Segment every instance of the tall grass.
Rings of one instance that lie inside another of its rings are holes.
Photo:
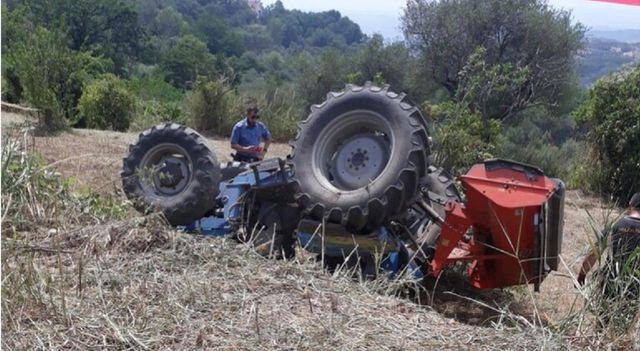
[[[111,197],[100,196],[88,189],[81,194],[71,194],[70,189],[70,182],[62,177],[55,169],[45,164],[42,158],[27,148],[30,128],[20,130],[17,134],[3,136],[1,156],[2,216],[3,227],[1,232],[31,230],[40,226],[48,226],[54,228],[61,225],[89,222],[98,223],[109,219],[120,218],[124,216],[127,210],[125,205]]]
[[[590,315],[593,319],[592,327],[595,332],[620,345],[625,345],[640,348],[640,247],[635,248],[624,262],[617,258],[618,253],[612,253],[611,228],[620,218],[616,216],[608,216],[603,229],[593,224],[593,217],[587,212],[592,233],[589,238],[590,250],[596,251],[598,259],[596,264],[592,269],[591,279],[579,290],[585,299],[584,307],[580,312],[580,318]]]

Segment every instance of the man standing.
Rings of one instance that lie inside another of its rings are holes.
[[[265,125],[259,121],[259,110],[256,106],[252,106],[247,109],[247,113],[245,118],[235,124],[232,131],[231,138],[231,148],[235,150],[234,160],[242,162],[254,162],[263,159],[268,149],[271,142],[271,134]],[[261,148],[260,143],[263,139],[264,144]]]

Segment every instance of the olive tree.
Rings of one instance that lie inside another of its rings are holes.
[[[622,203],[626,202],[631,194],[640,190],[640,154],[637,149],[640,144],[640,64],[633,68],[623,71],[613,76],[599,80],[590,91],[588,100],[576,111],[575,115],[579,121],[588,125],[587,140],[591,146],[592,156],[590,164],[584,165],[590,169],[586,173],[589,177],[591,187],[595,190],[610,194]]]
[[[420,57],[424,72],[428,72],[431,79],[448,91],[451,97],[455,97],[462,83],[468,84],[474,80],[468,75],[460,75],[464,68],[472,67],[483,79],[504,71],[518,77],[517,86],[509,86],[506,92],[503,88],[498,96],[488,98],[492,91],[475,91],[473,95],[463,94],[470,98],[474,96],[492,102],[492,109],[483,111],[483,117],[501,119],[508,118],[529,106],[542,105],[553,107],[560,105],[568,94],[572,94],[575,82],[573,70],[575,53],[581,48],[585,30],[581,24],[572,24],[570,12],[553,9],[544,0],[488,0],[484,1],[466,0],[409,0],[403,14],[403,29],[408,44],[414,53]],[[468,101],[472,106],[484,103]]]

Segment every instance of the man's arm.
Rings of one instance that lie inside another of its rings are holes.
[[[231,144],[231,148],[239,152],[248,153],[254,152],[253,151],[251,146],[244,147],[238,144]]]
[[[263,158],[266,153],[271,143],[272,137],[271,133],[265,125],[261,125],[263,126],[263,130],[262,137],[264,141],[264,145],[262,155]]]

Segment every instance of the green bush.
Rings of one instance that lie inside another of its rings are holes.
[[[134,96],[127,89],[124,82],[112,74],[107,74],[100,79],[96,80],[89,85],[83,93],[78,106],[81,113],[86,119],[87,127],[99,129],[110,129],[118,131],[125,131],[128,129],[134,113],[136,100]]]
[[[303,108],[304,102],[300,96],[296,94],[293,84],[278,86],[274,81],[265,81],[261,78],[248,85],[241,86],[242,93],[236,92],[225,80],[209,81],[201,77],[197,80],[194,90],[187,93],[185,104],[186,116],[190,125],[201,132],[226,137],[230,136],[233,126],[244,116],[249,103],[259,106],[262,121],[270,130],[274,140],[279,141],[286,141],[292,138],[298,130],[297,123],[303,114]]]
[[[148,101],[140,101],[137,109],[138,113],[136,113],[131,123],[130,130],[140,131],[162,123],[173,122],[183,124],[189,124],[187,117],[184,112],[182,107],[182,103],[174,102],[164,102],[152,100]]]
[[[68,47],[63,33],[39,27],[29,35],[29,42],[20,42],[7,55],[7,67],[5,71],[11,74],[10,78],[18,80],[11,83],[14,91],[18,86],[22,89],[20,95],[26,103],[43,111],[46,127],[50,130],[55,130],[76,122],[76,107],[86,81],[96,74],[110,70],[112,63],[108,60],[93,57],[88,53],[82,53],[71,51]]]
[[[434,140],[435,164],[440,165],[455,176],[465,172],[471,165],[482,160],[492,157],[497,147],[501,142],[500,125],[496,120],[483,119],[479,113],[464,106],[452,103],[446,103],[438,105],[426,105],[424,109],[429,117],[435,120]]]
[[[131,122],[130,130],[143,130],[160,123],[173,122],[187,124],[187,118],[184,112],[183,103],[185,94],[179,89],[166,82],[162,76],[157,74],[155,68],[151,66],[143,67],[139,65],[138,70],[148,69],[148,72],[140,72],[139,76],[134,77],[127,81],[128,88],[137,96],[138,100],[137,112]]]
[[[156,75],[155,76],[133,77],[128,82],[128,88],[142,100],[154,100],[162,102],[180,102],[184,97],[184,92],[165,81],[163,77]]]
[[[246,104],[225,80],[210,81],[201,76],[197,79],[193,90],[187,94],[185,102],[185,108],[189,119],[193,127],[202,132],[226,136],[230,135],[233,126],[244,114]]]
[[[291,85],[287,85],[270,89],[255,99],[260,109],[261,117],[269,129],[274,140],[278,141],[285,142],[291,139],[296,135],[298,129],[297,122],[304,116],[303,109],[304,102]]]
[[[574,127],[570,116],[560,117],[553,115],[544,109],[534,109],[518,114],[518,121],[504,128],[504,141],[495,154],[500,157],[530,164],[540,168],[548,175],[562,178],[566,177],[573,166],[574,159],[578,156],[580,150],[584,147],[583,143],[569,138],[574,132]]]
[[[588,101],[575,112],[577,120],[588,126],[587,140],[591,148],[592,161],[589,166],[590,180],[589,185],[592,190],[611,195],[622,203],[626,202],[631,194],[640,189],[640,153],[638,149],[640,142],[640,64],[625,72],[621,72],[608,78],[599,80],[591,90]]]
[[[210,54],[206,44],[196,37],[190,34],[178,38],[174,46],[167,51],[163,56],[161,62],[162,69],[165,71],[167,80],[173,85],[182,89],[190,88],[194,83],[198,76],[204,76],[211,77],[215,75],[216,71],[216,57]]]

